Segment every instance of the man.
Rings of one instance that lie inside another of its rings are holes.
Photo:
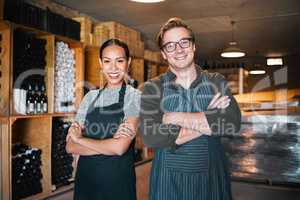
[[[180,18],[171,18],[162,26],[158,36],[158,42],[163,58],[168,62],[169,68],[168,72],[144,84],[141,102],[141,133],[144,144],[156,150],[152,165],[150,184],[150,200],[232,200],[230,181],[224,153],[219,136],[226,133],[233,134],[239,131],[240,127],[241,114],[237,103],[231,94],[222,75],[216,73],[211,74],[203,70],[194,63],[195,39],[192,31]]]

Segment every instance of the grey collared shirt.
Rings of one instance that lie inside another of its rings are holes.
[[[129,117],[137,117],[139,116],[140,108],[141,92],[138,90],[127,84],[126,88],[126,92],[124,98],[124,117],[125,119]],[[93,101],[97,96],[99,92],[99,90],[90,90],[84,97],[77,112],[75,119],[75,121],[79,122],[80,124],[84,124],[88,110],[89,107]],[[117,103],[119,100],[119,90],[121,89],[117,89],[105,88],[95,102],[95,107],[101,107],[108,106],[112,104]]]

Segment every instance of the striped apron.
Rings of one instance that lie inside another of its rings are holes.
[[[150,182],[150,200],[232,200],[231,194],[230,181],[224,152],[219,138],[215,136],[202,136],[198,138],[181,145],[177,148],[165,148],[157,149],[153,161]],[[162,104],[164,112],[201,112],[206,110],[213,96],[212,90],[207,77],[203,75],[201,82],[194,88],[185,89],[180,86],[172,85],[165,75],[163,78],[163,93]]]

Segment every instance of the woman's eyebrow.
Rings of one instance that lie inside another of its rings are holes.
[[[126,59],[126,57],[125,56],[113,58],[107,57],[104,56],[103,59]]]

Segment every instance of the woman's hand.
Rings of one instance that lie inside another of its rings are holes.
[[[230,98],[227,96],[221,96],[220,92],[219,94],[218,92],[212,99],[207,109],[209,110],[210,109],[215,109],[215,108],[219,109],[223,109],[227,108],[230,104]]]
[[[69,141],[67,140],[72,139],[73,142],[78,143],[78,141],[82,136],[82,131],[84,128],[85,127],[81,126],[76,122],[73,122],[68,131],[67,138],[66,136],[66,141]]]
[[[134,138],[136,134],[136,130],[133,124],[125,122],[121,124],[120,124],[118,129],[116,133],[117,134],[114,134],[113,138],[117,139],[122,137],[129,138],[133,139]]]

